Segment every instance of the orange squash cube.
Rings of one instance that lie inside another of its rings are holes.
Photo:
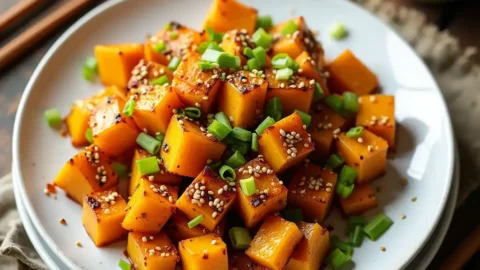
[[[92,130],[94,144],[98,145],[105,152],[113,156],[117,156],[128,151],[133,149],[136,145],[136,139],[139,132],[137,127],[132,119],[122,114],[125,103],[123,99],[118,96],[111,96],[102,100],[92,113],[90,117],[90,126]],[[113,141],[112,138],[116,138]]]
[[[333,140],[338,132],[346,127],[347,123],[346,119],[341,116],[328,107],[322,107],[320,111],[313,112],[311,123],[308,129],[308,133],[309,131],[312,139],[315,144],[315,149],[312,154],[313,158],[317,160],[322,161],[326,160],[332,151]]]
[[[267,270],[269,269],[256,263],[252,260],[243,252],[236,251],[229,255],[229,269],[248,270]]]
[[[329,250],[329,231],[323,228],[318,223],[311,223],[301,222],[297,225],[304,235],[304,237],[296,247],[284,269],[287,270],[316,270],[320,269],[321,264],[326,255]]]
[[[226,245],[221,238],[213,234],[208,234],[208,235],[187,239],[182,241],[178,244],[183,267],[184,270],[228,270],[228,258]]]
[[[66,163],[60,171],[54,180],[54,184],[62,189],[75,201],[81,204],[84,196],[96,191],[106,190],[115,186],[118,181],[118,176],[111,166],[111,157],[95,145],[90,145],[83,151],[77,154]]]
[[[151,181],[155,183],[167,185],[178,186],[180,185],[182,180],[181,176],[176,175],[170,173],[165,169],[163,164],[159,164],[160,168],[160,172],[154,174],[148,175],[142,175],[139,170],[136,164],[136,160],[150,157],[153,156],[146,151],[140,148],[136,148],[135,150],[131,167],[131,175],[129,185],[129,195],[132,195],[139,185],[141,181],[141,179],[145,179]]]
[[[394,96],[388,95],[367,95],[359,97],[360,107],[356,117],[356,126],[363,126],[373,133],[383,138],[388,142],[389,148],[395,148],[395,141],[396,123],[394,115],[395,107],[395,101]]]
[[[286,220],[278,216],[269,216],[264,220],[262,225],[252,241],[249,247],[246,251],[247,256],[257,263],[273,270],[280,270],[285,266],[296,245],[304,236],[295,223]]]
[[[258,141],[259,147],[259,151],[264,157],[267,162],[272,168],[274,172],[279,173],[301,162],[308,154],[314,150],[314,146],[311,140],[310,134],[304,129],[302,120],[297,112],[296,112],[282,119],[265,130],[259,137]]]
[[[200,224],[210,231],[214,231],[217,226],[226,214],[233,206],[236,196],[236,192],[209,167],[205,166],[204,170],[197,176],[187,188],[176,203],[177,208],[185,214],[188,218],[192,219],[200,215],[204,215],[204,219]]]
[[[106,85],[116,85],[123,88],[126,88],[130,77],[131,72],[135,66],[144,56],[143,44],[121,44],[119,45],[99,45],[95,46],[94,50],[98,65],[98,69],[101,82]]]
[[[288,198],[289,206],[297,207],[301,209],[304,217],[312,221],[317,219],[317,223],[323,221],[329,210],[334,196],[337,179],[337,174],[328,169],[322,169],[320,166],[308,163],[304,166],[299,166],[288,187]]]
[[[233,126],[248,128],[255,125],[258,115],[261,114],[265,100],[268,84],[263,78],[258,77],[254,74],[247,71],[239,71],[227,77],[227,81],[220,92],[218,100],[218,110],[223,112],[230,117]]]
[[[166,75],[170,84],[172,83],[173,77],[173,73],[167,66],[151,61],[146,60],[142,58],[137,65],[133,68],[129,82],[127,87],[128,89],[137,88],[141,85],[150,85],[151,81],[162,76]]]
[[[375,193],[373,189],[367,184],[356,184],[352,193],[346,198],[339,197],[339,201],[343,211],[347,215],[354,215],[361,214],[366,211],[376,207],[377,203]]]
[[[388,147],[388,143],[383,138],[379,137],[365,129],[364,129],[361,137],[357,138],[350,138],[345,135],[345,133],[341,133],[336,141],[336,147],[338,152],[345,160],[346,164],[356,169],[358,172],[356,183],[362,183],[371,181],[384,173],[386,166],[386,160]]]
[[[136,189],[127,206],[126,215],[122,223],[123,228],[130,231],[150,233],[158,233],[162,228],[176,209],[175,205],[178,195],[178,188],[161,184],[154,183],[147,180],[142,179],[137,189]]]
[[[287,202],[287,190],[283,184],[283,182],[278,179],[271,168],[261,156],[252,160],[236,170],[236,187],[238,198],[237,205],[237,209],[245,224],[249,228],[253,227],[261,221],[266,215],[279,211],[285,207]],[[253,176],[258,193],[248,196],[243,193],[240,186],[240,180],[245,179]]]
[[[299,72],[301,75],[316,80],[314,81],[319,81],[323,78],[320,75],[319,70],[318,70],[316,61],[312,59],[308,53],[308,52],[304,51],[298,55],[295,59],[295,60],[299,65],[301,72]]]
[[[214,0],[211,5],[209,12],[203,26],[205,30],[208,27],[212,27],[214,31],[221,32],[226,32],[230,30],[237,29],[244,29],[252,34],[255,29],[257,17],[257,10],[251,7],[245,5],[235,0]]]
[[[127,252],[132,263],[133,269],[142,270],[154,270],[159,269],[172,270],[176,269],[176,263],[180,261],[180,257],[177,248],[172,243],[166,234],[163,232],[153,235],[147,233],[131,232],[128,235]]]
[[[201,55],[193,51],[187,53],[174,73],[173,88],[182,102],[189,106],[199,107],[203,114],[209,113],[213,109],[218,92],[222,83],[220,77],[222,72],[220,69],[202,70],[198,67],[197,62],[201,60]]]
[[[174,115],[171,120],[164,139],[161,152],[161,157],[164,161],[165,167],[169,172],[183,176],[196,177],[204,168],[208,160],[219,160],[226,148],[226,145],[207,132],[206,128],[202,127],[197,123],[187,118],[180,115]]]
[[[165,133],[166,131],[174,110],[183,106],[176,93],[173,91],[171,86],[164,86],[156,85],[154,86],[140,86],[138,89],[130,89],[131,97],[135,102],[135,109],[133,115],[135,122],[140,129],[152,135],[159,133]]]
[[[97,247],[106,245],[118,240],[128,232],[120,225],[125,215],[126,202],[115,190],[109,190],[105,191],[98,191],[84,196],[83,200],[82,221],[85,229],[92,240]]]
[[[275,75],[273,70],[266,70],[266,77],[268,84],[268,92],[267,90],[266,100],[269,100],[274,97],[279,97],[282,105],[282,114],[284,117],[293,113],[297,109],[305,112],[309,111],[313,98],[315,80],[300,76],[294,76],[288,81],[282,81],[276,80]]]
[[[213,234],[218,236],[223,237],[226,221],[222,220],[215,229],[211,231],[200,225],[198,225],[192,228],[188,228],[188,222],[191,220],[180,211],[177,211],[170,219],[165,228],[169,235],[174,241],[178,242],[186,239],[198,237],[213,233]]]
[[[378,81],[376,75],[366,66],[349,50],[346,50],[341,54],[332,62],[328,68],[330,75],[328,82],[329,88],[335,92],[342,93],[346,91],[350,91],[360,95],[366,95],[371,93],[378,88]]]

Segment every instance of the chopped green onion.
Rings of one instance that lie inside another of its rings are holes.
[[[176,31],[171,31],[169,37],[170,35],[170,39],[174,40],[178,38],[178,32]]]
[[[222,82],[225,81],[227,75],[225,74],[227,73],[222,73],[220,77],[220,78]]]
[[[344,165],[340,173],[338,178],[338,182],[343,184],[348,185],[354,184],[355,180],[356,177],[358,173],[356,169],[347,165]]]
[[[161,142],[162,143],[165,136],[165,135],[159,132],[157,132],[155,136],[155,139]]]
[[[199,68],[203,71],[203,70],[207,70],[214,69],[219,67],[220,66],[216,63],[205,61],[198,61],[197,64]]]
[[[253,133],[245,129],[237,127],[235,127],[232,129],[231,136],[239,140],[247,142],[251,141],[251,134]]]
[[[220,67],[225,68],[235,68],[237,65],[237,61],[236,57],[231,54],[225,52],[221,52],[211,49],[207,49],[203,54],[201,58],[203,60],[209,62],[217,63]]]
[[[261,135],[263,131],[272,125],[275,124],[275,120],[271,117],[267,116],[264,120],[255,130],[255,132],[259,135]]]
[[[235,60],[235,68],[239,68],[241,65],[241,60],[239,56],[234,56]]]
[[[169,83],[169,79],[168,79],[167,75],[163,75],[163,76],[156,78],[150,81],[150,84],[153,85],[160,85],[162,86],[168,83]]]
[[[211,41],[207,41],[199,44],[196,50],[196,52],[203,54],[205,51],[205,50],[209,49],[216,50],[221,52],[224,50],[216,43]]]
[[[243,54],[249,59],[253,58],[255,57],[251,48],[247,47],[245,47],[243,51]]]
[[[208,34],[208,41],[212,41],[217,42],[217,43],[222,41],[224,34],[220,33],[214,31],[212,27],[207,27],[206,30]]]
[[[351,261],[351,258],[347,255],[343,253],[340,249],[334,249],[330,254],[327,259],[328,264],[329,264],[334,268],[332,269],[337,270],[341,268]]]
[[[241,227],[232,227],[229,231],[229,237],[232,245],[235,249],[242,250],[246,249],[249,245],[252,240],[252,238],[248,229]]]
[[[213,161],[207,164],[211,169],[215,170],[219,168],[220,168],[221,164],[221,162],[219,161]]]
[[[268,116],[272,117],[275,121],[279,121],[282,117],[282,106],[281,101],[279,97],[274,97],[269,100],[268,100],[266,105],[265,106],[265,115]]]
[[[353,248],[350,244],[340,239],[339,237],[334,235],[330,239],[330,245],[332,249],[338,249],[342,251],[344,253],[349,256],[352,256],[353,254],[354,249]]]
[[[286,208],[281,211],[282,216],[286,219],[286,220],[297,223],[303,220],[303,217],[301,209],[297,208]]]
[[[262,47],[259,46],[252,50],[252,52],[254,56],[257,60],[261,68],[262,68],[265,66],[267,59],[267,55],[266,50]]]
[[[175,71],[177,69],[181,62],[181,59],[177,57],[173,57],[169,63],[168,65],[168,69],[173,70],[171,71]]]
[[[246,142],[241,141],[237,140],[236,143],[232,144],[231,147],[232,151],[237,151],[243,155],[245,155],[249,152],[250,148],[250,145]]]
[[[133,115],[135,108],[135,100],[131,99],[129,99],[125,104],[122,112],[124,115],[129,116],[129,117]]]
[[[320,98],[324,96],[324,91],[319,83],[315,83],[314,88],[314,101],[318,101]]]
[[[358,126],[350,129],[346,134],[347,137],[352,138],[357,138],[362,136],[363,132],[363,127],[359,126]]]
[[[258,75],[259,77],[263,75],[263,70],[259,70],[257,73],[257,77]]]
[[[172,29],[172,25],[169,21],[169,23],[165,24],[164,29],[167,30],[171,30]]]
[[[242,179],[239,181],[242,193],[247,196],[249,196],[255,194],[257,189],[256,186],[255,179],[252,177],[248,177],[250,178]]]
[[[333,155],[330,155],[326,162],[326,165],[333,170],[334,170],[341,166],[346,161],[340,155],[336,154],[331,154]]]
[[[344,113],[344,107],[343,100],[338,96],[334,95],[330,95],[325,98],[325,104],[332,109],[337,113],[343,115]]]
[[[360,247],[363,241],[364,235],[363,230],[363,226],[357,225],[349,232],[350,241],[354,247]]]
[[[285,36],[293,33],[298,30],[298,26],[297,25],[293,20],[289,20],[286,24],[280,31],[281,34]]]
[[[111,164],[113,170],[115,171],[119,178],[123,178],[123,177],[127,176],[127,172],[128,170],[126,166],[122,164],[117,162],[113,162],[112,165]]]
[[[247,61],[247,67],[249,71],[258,70],[262,69],[261,68],[261,66],[257,58],[253,58],[248,60]]]
[[[219,176],[224,180],[228,182],[232,182],[235,181],[236,175],[234,169],[227,165],[222,165],[219,170]]]
[[[159,165],[157,159],[157,157],[153,156],[151,157],[140,159],[135,161],[137,167],[142,175],[148,175],[158,173],[160,170]]]
[[[224,112],[219,112],[215,114],[215,119],[226,126],[231,129],[232,127],[229,117],[228,118]]]
[[[301,118],[304,125],[309,126],[311,122],[312,116],[302,111],[296,109],[294,112],[297,112]]]
[[[199,215],[193,219],[188,222],[187,225],[189,229],[191,229],[195,227],[201,223],[204,219],[204,215],[200,214],[202,215]]]
[[[138,144],[149,153],[153,155],[157,155],[160,150],[161,146],[161,142],[152,137],[146,133],[142,132],[138,135],[138,136],[136,140],[137,144]]]
[[[252,36],[252,39],[254,43],[258,46],[260,46],[266,49],[270,48],[270,47],[272,44],[273,40],[272,36],[267,33],[263,28],[258,28]]]
[[[160,42],[154,45],[153,49],[158,53],[162,52],[166,50],[167,50],[167,45],[164,41],[160,41]]]
[[[332,38],[337,40],[345,38],[348,34],[348,32],[344,25],[341,23],[338,22],[336,23],[330,27],[329,32],[329,33]]]
[[[121,259],[120,259],[119,263],[119,267],[123,270],[131,270],[131,265],[127,262]]]
[[[293,72],[297,72],[299,68],[299,64],[294,61],[288,54],[284,53],[280,53],[275,55],[272,59],[272,65],[274,69],[279,69],[288,68],[292,69]]]
[[[354,184],[348,185],[341,183],[337,183],[336,189],[336,193],[342,197],[343,198],[347,198],[353,191],[355,186]]]
[[[201,117],[201,112],[199,108],[195,107],[188,107],[184,109],[184,113],[187,117],[196,119]]]
[[[284,68],[276,71],[276,75],[275,79],[278,80],[286,80],[290,79],[290,78],[293,74],[293,70],[289,68]]]
[[[359,105],[358,99],[358,95],[354,93],[350,92],[345,92],[344,91],[343,96],[344,109],[348,111],[349,112],[354,113],[358,112],[360,104]]]
[[[93,132],[91,128],[87,128],[86,132],[85,133],[86,140],[90,143],[93,143]]]
[[[226,126],[220,122],[216,120],[212,120],[214,121],[207,127],[208,132],[212,133],[216,137],[220,140],[224,139],[231,131],[232,129]]]
[[[225,164],[235,169],[245,164],[246,162],[246,161],[242,154],[238,151],[237,151],[225,161]]]
[[[62,124],[62,120],[60,112],[58,109],[54,108],[55,109],[49,109],[44,112],[44,115],[46,119],[49,126],[55,128],[59,128]]]
[[[84,78],[89,81],[94,81],[95,77],[95,76],[98,72],[98,67],[97,60],[93,57],[87,57],[85,61],[82,68],[82,73]]]
[[[349,216],[348,221],[348,226],[351,230],[352,229],[356,226],[365,226],[366,222],[364,217],[362,216]]]
[[[252,151],[257,152],[258,152],[258,137],[257,133],[252,133],[252,138],[251,147]]]
[[[375,240],[379,238],[393,223],[393,221],[387,216],[386,216],[382,213],[377,216],[364,227],[364,232],[371,240]]]
[[[257,17],[256,28],[262,28],[266,31],[273,27],[273,21],[271,16],[269,15],[265,15]]]

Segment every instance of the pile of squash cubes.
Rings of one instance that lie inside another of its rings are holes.
[[[87,99],[76,101],[66,121],[73,146],[86,148],[67,162],[54,181],[75,201],[83,205],[82,221],[87,232],[97,247],[104,246],[128,236],[128,255],[135,269],[174,269],[180,261],[184,269],[318,269],[329,252],[329,231],[320,225],[328,214],[335,196],[345,215],[360,214],[376,206],[375,194],[368,183],[384,173],[387,151],[395,146],[394,96],[371,94],[379,88],[376,76],[348,50],[329,63],[325,62],[323,49],[301,16],[267,29],[273,40],[261,70],[252,70],[245,65],[250,58],[249,52],[256,48],[251,36],[256,32],[257,11],[233,0],[214,0],[204,25],[209,31],[199,32],[173,22],[142,44],[96,45],[95,51],[100,79],[108,88]],[[253,131],[266,118],[265,107],[272,99],[281,105],[274,123],[252,132],[256,142],[217,137],[207,128],[216,118],[215,113],[223,113],[230,127]],[[239,58],[241,69],[201,69],[197,63],[203,58],[197,49],[206,41],[214,41],[224,51]],[[337,196],[338,180],[339,168],[327,167],[324,163],[334,154],[357,173],[348,197]],[[271,63],[273,57],[279,54],[287,55],[298,64],[298,72],[287,80],[279,80]],[[147,135],[162,141],[158,154],[153,154],[137,145],[137,137]],[[233,154],[241,156],[230,179],[226,179],[218,168]],[[341,105],[347,91],[359,101],[355,113],[345,114]],[[290,209],[300,209],[303,221],[290,222],[282,213]],[[116,187],[124,174],[129,175],[128,196],[122,196]],[[157,167],[148,173],[138,164],[153,158]],[[253,179],[255,190],[246,194],[240,180]],[[185,115],[186,107],[198,108],[202,117],[194,118]],[[361,137],[348,136],[347,131],[352,127],[362,127]],[[132,115],[125,114],[125,105],[135,100]],[[286,25],[296,24],[294,33],[283,33]],[[230,243],[224,232],[230,229],[231,238],[239,243]],[[248,234],[242,238],[235,238],[235,233]],[[162,84],[152,83],[161,78]],[[92,138],[84,135],[90,131]]]

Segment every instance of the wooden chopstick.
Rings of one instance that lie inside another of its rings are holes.
[[[25,17],[27,15],[40,6],[47,2],[44,0],[21,0],[14,6],[4,13],[0,14],[0,33],[2,33]]]
[[[12,40],[0,49],[0,70],[13,61],[56,29],[63,25],[63,23],[76,14],[89,4],[95,2],[92,0],[67,0],[64,4],[33,25],[28,29]]]
[[[461,269],[476,252],[480,252],[480,225],[471,233],[470,233],[454,251],[443,263],[440,268],[440,270],[452,270]]]

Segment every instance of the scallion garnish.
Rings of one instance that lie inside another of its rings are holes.
[[[199,44],[196,50],[197,52],[202,54],[208,49],[216,50],[221,52],[224,50],[215,42],[211,41],[207,41]]]
[[[348,111],[349,112],[354,113],[358,112],[360,105],[358,101],[358,95],[354,93],[350,92],[345,92],[344,91],[343,96],[344,109]]]
[[[256,186],[255,179],[252,177],[248,177],[250,178],[242,179],[239,181],[242,193],[247,196],[249,196],[255,194],[257,189]]]
[[[44,115],[46,119],[49,126],[55,128],[59,128],[62,124],[62,118],[59,110],[55,108],[51,109],[49,109],[44,112]]]
[[[324,101],[326,105],[332,109],[337,113],[341,115],[344,115],[344,109],[343,100],[338,96],[334,95],[330,95],[326,97]]]
[[[163,75],[163,76],[156,78],[150,81],[150,84],[153,85],[160,85],[162,86],[168,83],[169,83],[169,79],[168,79],[167,75]]]
[[[251,138],[252,132],[242,128],[236,127],[234,127],[231,132],[231,136],[239,140],[247,142],[251,141]]]
[[[258,16],[257,19],[256,28],[262,28],[266,31],[270,30],[273,26],[273,21],[271,16],[269,15]]]
[[[272,125],[275,124],[275,120],[271,117],[267,116],[262,122],[255,130],[255,132],[259,135],[266,129]]]
[[[162,143],[165,136],[165,135],[159,132],[158,131],[155,135],[155,139],[161,142]]]
[[[259,46],[252,50],[252,52],[255,58],[258,62],[260,66],[260,68],[263,68],[265,66],[267,59],[267,55],[266,51],[263,47]]]
[[[340,249],[334,249],[327,258],[327,260],[328,264],[332,266],[334,270],[336,270],[340,269],[344,266],[351,261],[351,258],[347,255],[343,253]]]
[[[246,162],[245,158],[243,156],[239,151],[234,151],[236,152],[225,161],[225,164],[235,169],[245,164]]]
[[[235,249],[242,250],[247,249],[252,239],[250,233],[247,228],[239,227],[232,227],[229,231],[229,237],[232,245]]]
[[[365,226],[366,222],[364,217],[362,216],[349,216],[348,221],[348,227],[351,229],[355,227],[356,226]]]
[[[261,68],[261,66],[258,60],[259,59],[254,58],[250,58],[252,59],[247,60],[247,67],[249,71],[258,70],[262,69]]]
[[[112,166],[112,168],[118,176],[119,178],[123,178],[123,177],[127,176],[127,172],[128,170],[126,166],[122,164],[117,162],[113,162],[111,166]]]
[[[348,185],[341,183],[337,183],[336,189],[336,193],[343,198],[347,198],[353,192],[355,185],[355,184]]]
[[[253,52],[251,48],[247,47],[245,47],[243,51],[243,54],[249,59],[254,58]]]
[[[198,215],[198,216],[191,220],[187,223],[188,228],[191,229],[195,227],[200,224],[204,220],[204,216],[202,215]]]
[[[298,113],[301,118],[304,125],[308,127],[309,126],[311,122],[312,116],[307,113],[304,112],[296,109],[294,112]]]
[[[154,156],[145,158],[137,160],[136,161],[136,165],[142,175],[149,175],[154,174],[159,172],[160,170],[157,158]]]
[[[87,128],[86,132],[85,133],[85,137],[86,139],[89,143],[93,143],[93,132],[91,128]]]
[[[359,225],[356,225],[351,229],[349,233],[350,241],[354,247],[360,247],[363,241],[364,235],[363,230],[363,226]]]
[[[351,128],[347,133],[346,131],[346,136],[350,138],[357,138],[362,136],[363,132],[363,127],[359,126]]]
[[[293,20],[289,20],[285,25],[280,31],[281,34],[285,36],[293,33],[298,30],[298,26],[297,25]]]
[[[340,173],[338,178],[338,182],[343,184],[348,185],[354,184],[355,180],[356,177],[358,173],[356,169],[347,165],[344,165]]]
[[[92,57],[88,57],[85,61],[82,68],[82,73],[84,78],[89,81],[94,81],[95,78],[97,73],[98,73],[98,64],[96,58]]]
[[[232,182],[235,181],[236,175],[235,170],[229,166],[227,165],[222,165],[219,170],[219,176],[224,180],[228,182]]]
[[[266,49],[270,48],[270,47],[272,44],[273,40],[272,36],[267,33],[263,28],[258,28],[252,36],[252,39],[254,43],[258,46],[260,46]]]
[[[208,41],[212,41],[217,42],[217,43],[222,41],[223,37],[224,34],[216,32],[211,27],[207,27],[206,30],[206,31],[208,34]]]
[[[177,57],[173,57],[170,61],[168,65],[168,69],[173,70],[171,71],[175,71],[177,69],[181,62],[181,59]]]
[[[123,270],[131,270],[131,265],[127,262],[121,259],[120,260],[118,266]]]
[[[342,240],[337,236],[336,237],[335,235],[330,238],[330,245],[332,249],[337,249],[337,248],[347,255],[350,256],[354,255],[353,254],[354,249],[353,248],[350,244]]]
[[[201,114],[201,112],[199,108],[195,107],[186,107],[184,110],[184,114],[188,117],[196,119],[200,118]]]
[[[318,101],[320,98],[324,96],[324,91],[320,84],[317,82],[316,84],[315,82],[314,89],[314,101]]]
[[[251,146],[252,151],[257,152],[258,152],[258,137],[257,133],[252,133],[252,137]]]
[[[275,79],[278,80],[286,80],[290,79],[290,78],[293,74],[293,70],[289,68],[283,68],[276,71],[276,75]]]
[[[202,70],[208,70],[217,68],[220,66],[217,63],[205,61],[198,61],[197,63],[198,67]]]
[[[208,132],[212,134],[217,138],[220,140],[224,139],[231,131],[232,129],[226,126],[220,122],[216,120],[212,120],[214,121],[207,127]]]
[[[269,100],[268,100],[266,105],[265,106],[265,115],[268,116],[272,117],[275,121],[279,121],[282,117],[282,108],[281,101],[279,97],[274,97]]]
[[[125,104],[125,105],[123,109],[122,114],[123,114],[130,117],[131,116],[133,115],[135,108],[135,101],[133,99],[129,99]]]
[[[334,170],[340,167],[346,161],[340,155],[336,154],[331,154],[333,155],[330,155],[326,162],[326,165],[333,170]]]
[[[174,40],[178,38],[178,32],[176,31],[171,31],[169,35],[170,37],[170,39]]]
[[[149,153],[153,155],[157,155],[161,147],[161,142],[152,137],[146,133],[142,132],[137,136],[136,142],[139,145]]]
[[[279,69],[288,68],[292,69],[293,72],[297,72],[299,68],[299,64],[294,61],[288,54],[284,53],[280,53],[275,55],[272,59],[272,65],[274,69]]]
[[[158,53],[162,52],[167,50],[167,44],[163,41],[161,41],[157,43],[153,46],[154,51],[156,51]]]
[[[226,126],[231,129],[232,127],[229,117],[223,112],[219,112],[215,114],[215,119]]]
[[[364,227],[364,232],[371,240],[375,240],[379,238],[393,223],[393,221],[387,216],[386,216],[382,213],[377,216]]]
[[[207,49],[202,55],[201,59],[205,61],[210,62],[217,63],[220,67],[225,68],[236,68],[238,63],[236,57],[231,54],[224,52],[217,51],[212,49]]]
[[[331,26],[329,30],[330,36],[334,39],[339,40],[345,38],[348,34],[348,32],[344,25],[344,24],[337,22]]]

